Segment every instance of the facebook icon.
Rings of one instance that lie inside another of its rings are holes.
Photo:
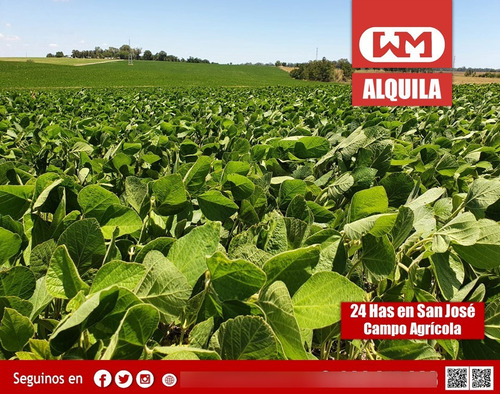
[[[111,384],[112,380],[112,377],[110,373],[106,370],[100,370],[95,373],[94,378],[94,383],[99,387],[103,388],[107,387]]]

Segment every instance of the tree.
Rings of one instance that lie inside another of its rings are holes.
[[[47,58],[51,58],[55,56],[51,53],[48,53],[46,56]]]
[[[282,65],[281,61],[277,60],[275,63],[276,68],[277,67],[280,67]]]
[[[345,79],[350,79],[352,76],[353,71],[352,64],[346,59],[341,59],[337,61],[336,67],[342,70],[343,74]]]
[[[134,60],[138,60],[140,59],[140,55],[142,52],[142,48],[133,48],[135,49],[131,49],[131,53],[133,57]]]
[[[153,60],[153,55],[151,51],[149,50],[145,50],[143,56],[143,60]]]
[[[158,61],[166,61],[167,57],[167,53],[164,51],[160,51],[156,56]]]
[[[57,51],[55,55],[55,57],[60,58],[64,57],[64,53],[61,51]]]

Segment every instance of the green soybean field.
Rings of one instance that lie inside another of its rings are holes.
[[[453,108],[352,108],[350,85],[304,85],[225,89],[221,87],[116,89],[6,90],[0,91],[0,359],[210,359],[214,360],[277,359],[303,360],[326,359],[496,359],[500,350],[500,85],[462,85],[454,88]],[[340,336],[340,303],[364,301],[485,302],[485,339],[472,341],[440,340],[343,340]]]

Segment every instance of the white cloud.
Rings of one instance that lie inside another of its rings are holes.
[[[58,47],[58,44],[52,43],[48,45],[50,46],[48,47],[54,47],[52,48]]]
[[[84,44],[85,42],[85,40],[83,39],[79,41],[80,44]]]
[[[0,41],[10,42],[13,41],[19,41],[20,39],[20,37],[16,35],[8,35],[6,36],[1,33],[0,34]]]
[[[4,25],[8,28],[10,28],[12,26],[11,23],[8,22]]]

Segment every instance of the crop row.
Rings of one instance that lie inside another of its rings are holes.
[[[455,87],[453,108],[352,108],[349,87],[247,89],[24,91],[3,92],[0,96],[0,357],[24,359],[317,359],[418,359],[497,358],[500,347],[500,178],[500,85]],[[345,301],[483,301],[487,304],[484,341],[346,341],[340,339],[340,303]]]

